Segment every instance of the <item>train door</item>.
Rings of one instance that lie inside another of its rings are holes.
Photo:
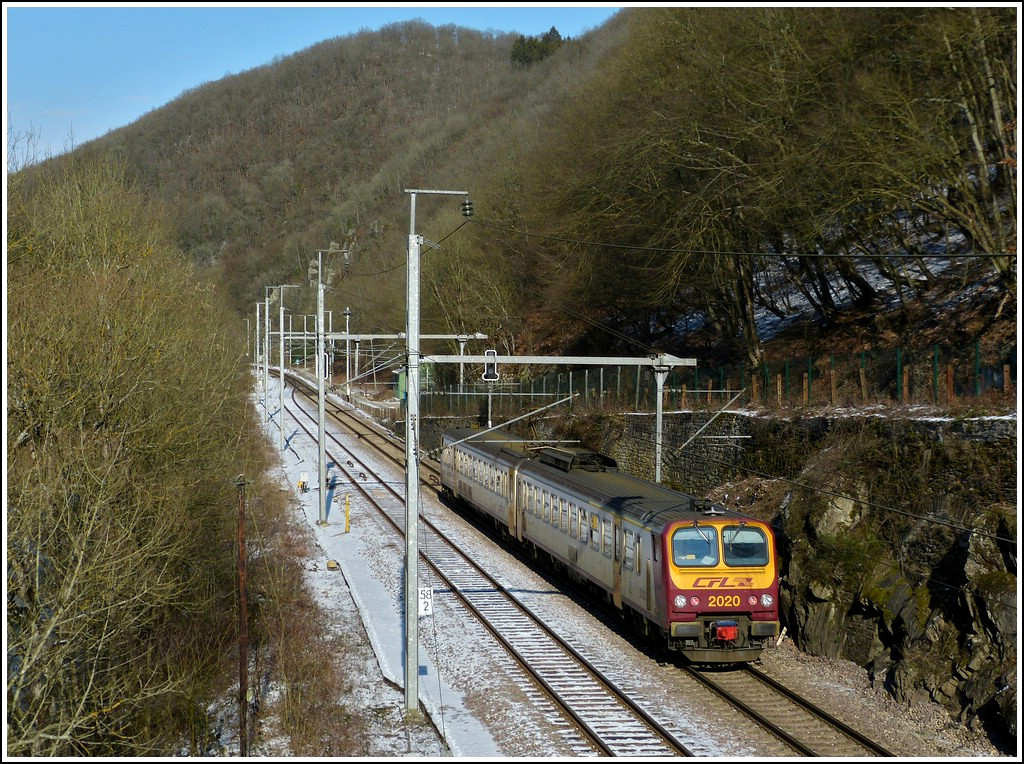
[[[503,488],[508,505],[509,517],[509,535],[517,541],[522,541],[522,511],[519,506],[519,493],[517,489],[519,482],[519,472],[513,464],[505,476],[506,482]]]
[[[526,486],[520,481],[519,464],[510,467],[508,478],[509,482],[509,524],[510,534],[518,541],[522,541],[523,537],[524,514],[526,501]]]
[[[613,587],[612,591],[613,599],[613,604],[618,608],[622,608],[622,588],[621,577],[622,555],[622,536],[621,519],[618,515],[613,515]]]

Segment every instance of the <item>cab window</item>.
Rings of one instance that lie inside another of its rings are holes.
[[[672,545],[673,561],[676,566],[683,567],[705,567],[717,565],[719,560],[717,537],[717,528],[710,526],[703,526],[695,527],[691,526],[676,529],[672,537]]]
[[[725,526],[722,533],[724,557],[726,564],[730,566],[764,566],[768,564],[768,540],[761,528],[739,525],[737,526]]]

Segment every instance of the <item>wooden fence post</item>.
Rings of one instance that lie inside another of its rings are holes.
[[[902,371],[903,379],[903,386],[902,394],[904,403],[909,403],[909,367],[904,366]]]
[[[803,376],[803,406],[809,406],[809,380],[808,375],[805,371],[802,376]]]
[[[777,396],[778,406],[781,408],[783,405],[783,382],[781,373],[777,373],[776,378]]]

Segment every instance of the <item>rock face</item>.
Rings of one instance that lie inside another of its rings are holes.
[[[707,413],[679,413],[664,417],[662,481],[689,493],[711,496],[717,501],[774,523],[782,565],[780,594],[785,627],[801,649],[814,655],[854,660],[899,701],[910,704],[928,697],[946,707],[954,717],[995,737],[1016,738],[1017,550],[1016,419],[931,420],[821,417],[789,420],[725,413],[690,440],[711,418]],[[653,479],[654,417],[631,415],[581,418],[577,423],[552,424],[543,435],[580,437],[587,445],[613,455],[625,470]]]

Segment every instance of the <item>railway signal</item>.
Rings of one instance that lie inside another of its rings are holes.
[[[499,377],[497,366],[497,354],[496,350],[485,350],[485,357],[484,370],[482,376],[483,381],[492,382],[498,381]]]
[[[473,216],[473,202],[467,199],[462,202],[462,213],[466,218]]]

